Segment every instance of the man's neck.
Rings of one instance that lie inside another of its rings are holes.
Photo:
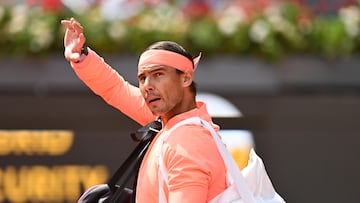
[[[192,110],[196,108],[196,102],[194,99],[193,101],[189,103],[184,105],[184,103],[180,111],[174,112],[169,112],[166,114],[161,116],[162,121],[165,126],[167,122],[168,123],[169,120],[178,115]]]

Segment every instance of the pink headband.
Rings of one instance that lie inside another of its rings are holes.
[[[180,54],[170,51],[165,50],[151,49],[152,50],[148,50],[141,54],[139,61],[138,66],[139,67],[156,64],[172,67],[179,70],[183,72],[188,72],[186,71],[194,72],[199,62],[201,56],[201,52],[193,61],[194,63],[194,67],[190,60],[186,57]]]

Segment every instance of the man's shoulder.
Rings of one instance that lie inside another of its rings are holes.
[[[182,125],[173,130],[169,136],[168,139],[169,142],[195,142],[208,140],[209,138],[212,139],[211,134],[208,130],[200,125],[192,123],[188,124]]]

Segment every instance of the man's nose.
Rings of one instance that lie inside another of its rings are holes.
[[[152,81],[150,77],[147,77],[144,82],[143,85],[143,86],[145,89],[146,90],[152,90],[153,88]]]

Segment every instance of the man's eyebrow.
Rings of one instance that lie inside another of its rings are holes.
[[[158,66],[148,71],[141,72],[142,73],[138,74],[138,78],[144,75],[145,73],[146,72],[153,73],[154,72],[161,71],[165,70],[166,67],[161,65],[162,66]]]
[[[161,71],[166,69],[166,66],[160,65],[158,66],[157,66],[153,69],[148,72],[152,73],[151,72]]]

